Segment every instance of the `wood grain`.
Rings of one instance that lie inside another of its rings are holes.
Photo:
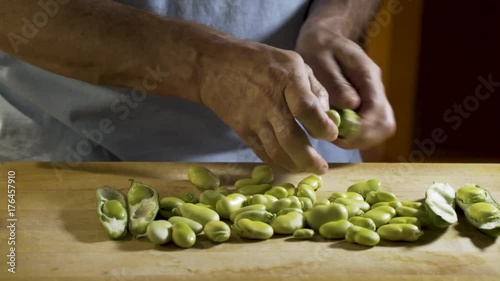
[[[459,223],[441,231],[427,230],[422,239],[415,243],[386,243],[370,248],[339,241],[329,241],[319,238],[312,241],[295,241],[288,237],[279,237],[263,242],[243,241],[234,235],[228,243],[214,245],[201,236],[193,249],[181,250],[173,246],[155,246],[145,240],[133,240],[129,237],[122,241],[110,241],[96,217],[95,206],[95,188],[104,185],[114,186],[124,191],[128,190],[128,179],[133,178],[155,186],[162,196],[179,194],[194,189],[186,180],[186,172],[191,163],[76,163],[71,170],[54,170],[52,163],[4,163],[0,168],[0,256],[0,280],[197,280],[204,278],[215,280],[428,280],[499,280],[500,243],[484,235],[466,223],[461,213]],[[332,165],[330,171],[324,176],[325,186],[318,192],[319,198],[326,198],[334,191],[344,191],[350,184],[371,178],[379,178],[384,184],[383,189],[393,192],[402,199],[417,200],[423,197],[426,187],[434,181],[448,182],[456,188],[466,183],[478,183],[490,189],[496,198],[500,198],[500,164],[366,164]],[[16,171],[16,262],[16,274],[7,273],[6,189],[6,177],[9,170]],[[240,178],[248,176],[253,166],[249,164],[220,164],[207,164],[207,166],[221,176],[224,183],[229,184]],[[297,183],[306,174],[290,174],[276,168],[276,183],[285,182]]]

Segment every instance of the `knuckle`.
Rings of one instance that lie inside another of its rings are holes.
[[[305,98],[303,98],[297,103],[296,107],[291,109],[295,117],[300,119],[301,118],[306,118],[314,115],[318,113],[318,108],[317,104],[314,100]]]

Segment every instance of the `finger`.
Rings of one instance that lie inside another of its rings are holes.
[[[360,104],[360,99],[356,90],[344,76],[341,69],[335,60],[332,54],[324,52],[326,53],[319,54],[313,57],[308,61],[313,68],[316,77],[325,88],[330,96],[329,103],[333,108],[345,109],[346,108],[356,110]]]
[[[287,153],[283,149],[279,143],[275,134],[274,130],[270,124],[267,125],[258,130],[257,134],[262,144],[267,156],[274,162],[284,167],[290,171],[296,171],[297,167],[293,161]]]
[[[305,75],[297,75],[287,86],[285,90],[285,99],[292,116],[296,118],[313,138],[331,141],[335,140],[338,134],[338,130],[333,121],[327,115],[317,96],[313,94],[309,80]]]
[[[330,109],[329,98],[328,93],[321,83],[318,81],[314,75],[313,71],[310,66],[306,64],[306,68],[312,93],[318,98],[321,105],[324,111],[328,111]]]
[[[240,136],[244,143],[245,142],[247,146],[251,148],[252,150],[264,163],[269,164],[273,163],[272,159],[268,156],[260,139],[257,135],[253,134],[249,134],[248,135]]]
[[[328,164],[318,152],[313,148],[304,132],[293,118],[291,119],[281,120],[275,119],[271,119],[271,124],[276,135],[278,143],[294,162],[298,170],[311,172],[320,174],[324,174],[328,168]]]

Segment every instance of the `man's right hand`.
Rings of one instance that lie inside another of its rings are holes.
[[[230,49],[224,60],[214,60],[203,67],[200,88],[200,101],[212,110],[241,137],[244,142],[266,163],[276,163],[292,171],[302,171],[324,173],[328,168],[327,163],[311,145],[305,133],[296,121],[297,119],[313,138],[329,141],[337,139],[338,129],[325,113],[329,108],[328,94],[321,84],[314,77],[311,70],[297,53],[283,50],[257,43],[242,42],[242,44]]]

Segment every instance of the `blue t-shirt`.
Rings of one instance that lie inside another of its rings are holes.
[[[62,76],[40,69],[0,51],[0,161],[26,160],[49,161],[100,161],[104,160],[147,161],[226,162],[251,162],[260,161],[232,130],[206,107],[180,99],[147,95],[138,102],[129,100],[133,90],[98,86]],[[300,28],[306,16],[310,0],[122,0],[120,2],[167,17],[191,20],[211,26],[238,38],[261,42],[285,49],[293,49]],[[341,149],[327,142],[310,139],[313,146],[330,162],[361,162],[359,151]]]

